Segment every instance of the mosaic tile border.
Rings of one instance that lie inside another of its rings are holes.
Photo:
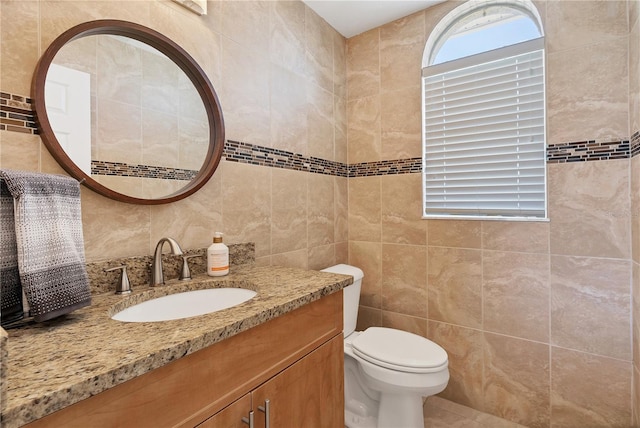
[[[386,160],[373,162],[369,162],[353,164],[348,165],[349,178],[384,175],[392,175],[412,173],[420,173],[422,170],[422,158],[408,158],[410,159]]]
[[[190,181],[197,175],[198,171],[194,170],[183,169],[159,166],[130,164],[115,162],[99,161],[91,160],[91,175],[131,177],[157,179],[177,180]]]
[[[547,148],[547,163],[559,163],[589,161],[616,159],[623,159],[631,157],[629,140],[598,142],[594,140],[587,141],[557,144],[550,144]]]
[[[224,146],[223,155],[227,161],[235,162],[350,178],[357,177],[392,175],[422,172],[422,158],[413,158],[349,164],[312,157],[283,150],[254,145],[249,143],[227,140]],[[592,140],[557,144],[550,144],[547,148],[547,163],[565,163],[630,158],[640,154],[640,131],[636,131],[629,140],[607,141]],[[34,134],[38,134],[31,98],[0,91],[0,130]],[[178,180],[191,180],[196,171],[143,165],[129,165],[117,163],[93,161],[92,166],[92,173],[103,175],[118,175],[134,177],[159,178]]]
[[[32,134],[38,134],[38,131],[35,119],[35,113],[32,106],[32,101],[30,98],[14,94],[4,92],[0,92],[0,130]]]
[[[640,131],[637,131],[631,136],[630,141],[630,157],[634,157],[640,153]]]
[[[306,157],[300,154],[236,141],[228,140],[225,144],[223,155],[227,161],[244,163],[256,165],[289,169],[298,171],[345,177],[356,177],[382,175],[391,175],[417,172],[421,172],[422,158],[415,158],[361,163],[348,165],[343,163],[312,157]]]
[[[223,155],[227,161],[244,163],[263,166],[288,169],[299,171],[344,177],[347,177],[347,165],[339,162],[312,157],[306,157],[300,154],[272,148],[265,147],[237,141],[227,140],[224,146]]]

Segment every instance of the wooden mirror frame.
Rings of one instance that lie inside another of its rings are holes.
[[[35,107],[36,120],[42,140],[51,154],[67,173],[94,191],[109,198],[126,203],[149,205],[165,204],[183,199],[200,189],[210,178],[218,166],[224,149],[224,123],[219,101],[211,83],[202,69],[186,51],[164,35],[141,25],[121,20],[95,20],[72,27],[57,37],[44,53],[37,64],[32,83],[32,97]],[[122,36],[134,39],[153,47],[171,59],[189,78],[199,93],[207,113],[209,125],[209,147],[201,169],[190,183],[178,191],[157,199],[148,199],[138,198],[117,192],[99,183],[80,169],[63,150],[51,126],[46,109],[45,100],[45,85],[47,73],[54,58],[60,49],[69,42],[82,37],[101,34]]]

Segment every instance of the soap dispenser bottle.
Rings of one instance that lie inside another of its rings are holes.
[[[215,232],[213,240],[213,244],[208,247],[207,254],[207,272],[209,276],[223,276],[229,274],[229,251],[227,246],[222,241],[222,233],[219,232]]]

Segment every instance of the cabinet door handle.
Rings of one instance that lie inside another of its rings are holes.
[[[270,428],[270,401],[271,400],[267,399],[265,401],[265,405],[263,406],[258,406],[258,410],[259,410],[265,413],[265,428]]]
[[[248,419],[247,417],[243,417],[242,420],[243,423],[248,424],[249,428],[254,428],[254,411],[250,411],[249,414]]]

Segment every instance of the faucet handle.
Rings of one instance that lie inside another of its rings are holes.
[[[200,254],[196,254],[192,255],[182,256],[183,260],[182,267],[179,279],[182,280],[191,280],[192,278],[190,270],[188,263],[188,259],[196,257],[203,256]]]
[[[108,272],[120,269],[120,275],[118,283],[116,286],[115,294],[121,295],[126,294],[131,294],[131,288],[126,269],[127,269],[127,265],[122,265],[103,270],[104,272]]]

